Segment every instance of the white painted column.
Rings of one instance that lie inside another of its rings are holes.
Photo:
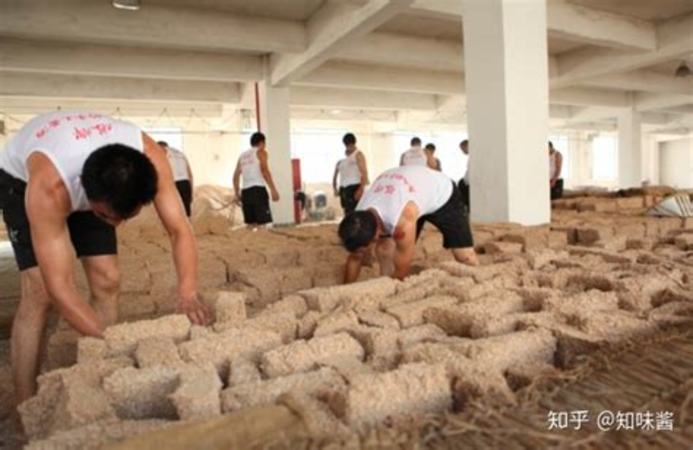
[[[528,225],[550,222],[549,181],[549,167],[547,145],[549,111],[548,102],[548,66],[546,20],[546,3],[542,0],[529,1],[507,0],[463,0],[463,12],[466,88],[470,146],[471,188],[471,220],[478,222],[512,221]]]
[[[269,165],[275,184],[280,195],[280,202],[270,202],[274,224],[294,224],[291,156],[289,87],[272,87],[268,81],[259,82],[260,114],[260,130],[265,134],[269,156]]]
[[[643,163],[641,113],[631,109],[627,109],[618,114],[618,143],[619,177],[619,188],[639,187],[643,180]]]

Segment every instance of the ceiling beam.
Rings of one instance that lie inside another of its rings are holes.
[[[671,95],[647,93],[635,93],[634,106],[637,111],[648,111],[658,109],[664,109],[678,107],[688,105],[693,105],[693,95]]]
[[[693,94],[693,77],[679,78],[675,77],[674,74],[667,75],[657,72],[642,70],[630,72],[604,75],[587,80],[579,84],[590,86],[630,91],[640,91],[673,94]]]
[[[646,50],[655,50],[657,46],[656,30],[654,24],[650,22],[568,3],[562,0],[554,0],[548,3],[547,12],[547,23],[549,33],[554,36],[593,45],[625,49]]]
[[[603,89],[591,88],[565,88],[563,89],[552,89],[549,96],[549,103],[578,106],[597,106],[617,108],[629,107],[631,104],[631,97],[626,92]]]
[[[136,12],[119,10],[112,7],[109,1],[85,1],[79,2],[54,0],[49,2],[32,0],[8,0],[2,2],[0,17],[0,34],[7,36],[67,40],[95,43],[214,50],[239,50],[259,52],[300,52],[306,48],[306,31],[302,22],[243,16],[195,7],[186,8],[148,4]]]
[[[357,38],[365,35],[399,13],[405,10],[413,0],[371,0],[361,7],[343,3],[328,2],[317,11],[309,20],[306,27],[309,40],[306,50],[298,54],[273,54],[270,59],[271,71],[270,77],[272,85],[286,85],[310,72],[331,57],[350,42]]]
[[[0,66],[5,70],[59,74],[72,74],[166,79],[179,79],[209,81],[253,81],[263,78],[262,57],[227,53],[207,53],[195,51],[143,48],[102,45],[81,44],[66,42],[33,41],[5,38],[0,41]]]
[[[311,87],[295,86],[290,89],[290,102],[291,106],[332,108],[398,110],[428,110],[435,109],[437,96],[424,94],[404,93],[346,89],[326,89]]]
[[[461,41],[446,40],[417,37],[385,32],[375,32],[359,38],[335,55],[336,58],[353,62],[374,63],[396,66],[423,68],[430,70],[453,71],[463,71],[463,46]]]
[[[572,51],[558,57],[558,74],[551,79],[551,87],[564,87],[574,85],[593,78],[616,72],[630,71],[654,65],[684,56],[693,53],[693,33],[689,30],[693,29],[693,13],[689,15],[669,20],[657,25],[658,46],[656,50],[645,52],[626,52],[604,48],[598,49],[588,48]]]
[[[296,81],[296,85],[304,85],[328,87],[340,87],[405,92],[413,92],[435,94],[464,94],[464,77],[463,73],[429,71],[417,69],[403,70],[394,67],[378,66],[340,62],[328,62],[300,80]]]
[[[240,102],[240,87],[237,83],[225,82],[158,80],[135,78],[104,77],[73,75],[46,75],[31,73],[9,72],[0,72],[0,95],[27,97],[89,99],[134,100],[145,101],[235,103]]]
[[[656,32],[653,23],[626,16],[570,4],[561,0],[552,0],[547,3],[547,25],[549,33],[578,42],[608,47],[637,49],[642,50],[654,50],[657,45]],[[454,16],[463,15],[464,2],[457,0],[416,0],[412,6],[414,11],[423,11]]]

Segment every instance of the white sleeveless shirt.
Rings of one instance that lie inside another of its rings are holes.
[[[453,181],[446,175],[441,172],[425,167],[417,166],[403,166],[388,170],[381,174],[366,191],[356,207],[357,210],[366,210],[371,208],[377,211],[383,223],[385,233],[391,234],[394,230],[407,203],[412,202],[418,206],[420,217],[434,212],[441,208],[449,200],[453,190]]]
[[[401,165],[404,166],[412,166],[410,165],[419,166],[427,166],[427,158],[424,150],[420,147],[413,147],[406,151],[402,154]]]
[[[361,183],[361,175],[357,160],[358,150],[339,161],[338,165],[339,183],[339,187],[345,187]]]
[[[557,151],[554,151],[553,154],[549,153],[549,173],[550,179],[552,179],[558,175],[557,171],[558,167],[557,163],[558,153]]]
[[[239,158],[239,163],[241,167],[242,183],[242,188],[245,189],[256,186],[265,187],[265,181],[260,168],[260,163],[257,156],[258,148],[252,147],[241,154]]]
[[[35,152],[41,153],[49,158],[60,175],[68,191],[71,202],[71,211],[80,211],[89,210],[90,206],[81,182],[81,175],[85,161],[94,151],[107,144],[123,144],[143,153],[144,149],[141,129],[134,124],[91,112],[79,112],[57,111],[38,116],[27,122],[7,144],[4,151],[0,153],[0,169],[15,177],[28,183],[29,179],[27,167],[28,158]]]
[[[175,148],[168,146],[167,157],[172,171],[174,182],[183,181],[189,181],[188,162],[183,152]]]

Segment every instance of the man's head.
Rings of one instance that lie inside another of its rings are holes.
[[[263,149],[265,148],[266,140],[266,139],[264,134],[260,132],[256,132],[251,136],[250,141],[251,146],[256,148]]]
[[[352,133],[346,133],[343,137],[343,143],[348,150],[350,150],[354,148],[356,144],[357,141],[355,135]]]
[[[459,144],[460,148],[465,155],[468,155],[469,153],[469,141],[466,139]]]
[[[432,143],[428,143],[425,147],[425,151],[431,154],[432,154],[435,152],[436,148],[434,144]]]
[[[157,145],[158,145],[167,152],[169,151],[169,146],[167,142],[162,140],[161,141],[157,141]]]
[[[377,239],[378,233],[378,222],[374,213],[370,211],[355,211],[345,216],[339,226],[338,233],[344,247],[350,252],[357,252],[368,247],[373,242]]]
[[[115,225],[138,214],[143,206],[153,201],[157,191],[158,176],[154,166],[145,154],[123,144],[109,144],[98,149],[91,154],[84,163],[81,179],[87,198],[94,213],[99,217],[110,224]]]
[[[410,143],[411,147],[421,147],[422,143],[421,139],[419,137],[415,137],[411,139]]]
[[[548,141],[548,149],[549,153],[553,153],[555,150],[555,149],[552,142],[550,141]]]

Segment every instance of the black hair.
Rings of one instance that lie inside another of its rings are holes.
[[[158,145],[164,147],[168,147],[168,143],[165,141],[162,140],[157,142]]]
[[[548,141],[548,144],[549,148],[554,149],[553,143],[550,141]]]
[[[419,146],[422,144],[421,140],[419,137],[415,137],[411,139],[410,144],[412,147]]]
[[[250,143],[252,147],[255,147],[262,143],[266,141],[266,138],[264,134],[260,132],[256,132],[254,133],[253,133],[250,139]]]
[[[362,247],[369,245],[376,235],[377,227],[377,222],[373,213],[369,211],[355,211],[345,216],[339,226],[338,233],[343,245],[348,251],[352,252]]]
[[[157,192],[158,175],[154,166],[147,156],[142,152],[121,144],[110,144],[99,148],[90,155],[85,161],[81,176],[81,181],[89,201],[105,202],[119,218],[125,219],[131,217],[139,207],[150,203],[154,198]]]
[[[352,133],[346,133],[343,137],[342,142],[343,140],[343,144],[347,146],[356,144],[356,138],[354,134]]]
[[[436,146],[432,143],[428,143],[427,145],[426,143],[425,149],[429,150],[434,151],[436,150]]]
[[[465,140],[461,141],[460,146],[464,146],[462,145],[468,144],[469,140],[468,142],[468,139],[463,139]]]

